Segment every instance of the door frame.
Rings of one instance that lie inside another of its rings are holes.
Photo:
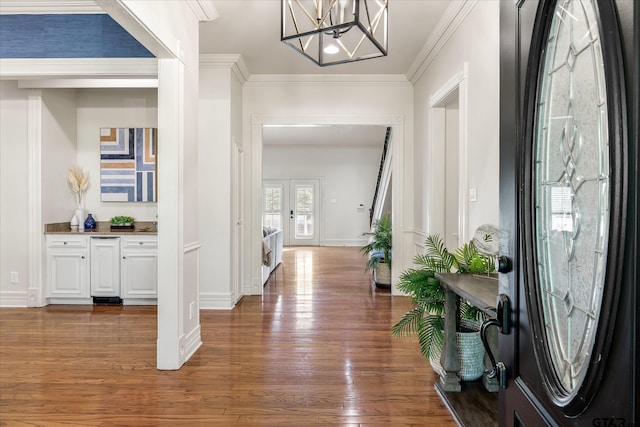
[[[394,262],[392,270],[392,282],[396,284],[399,273],[408,267],[404,254],[413,254],[413,240],[412,231],[405,226],[405,221],[411,222],[411,209],[407,208],[408,212],[405,216],[405,202],[410,201],[414,186],[410,180],[405,180],[405,176],[411,176],[413,169],[412,160],[413,142],[404,140],[405,117],[401,115],[363,116],[333,116],[327,115],[296,116],[292,115],[274,116],[251,115],[251,178],[249,183],[250,189],[245,193],[251,197],[248,218],[252,220],[245,237],[246,248],[250,248],[250,259],[246,264],[245,282],[243,290],[245,295],[263,295],[261,262],[262,240],[254,237],[261,235],[262,211],[263,152],[262,129],[263,125],[378,125],[391,127],[393,141],[392,170],[397,171],[392,181],[392,228],[397,231],[394,246]],[[398,295],[402,294],[392,285],[392,294]],[[405,163],[405,151],[408,158]]]
[[[445,124],[446,103],[451,95],[458,90],[459,109],[458,146],[458,242],[466,242],[470,240],[468,225],[469,206],[468,197],[468,84],[468,63],[465,62],[461,70],[454,75],[429,98],[429,116],[431,135],[429,177],[427,183],[431,213],[427,230],[442,230],[441,234],[445,236],[445,210],[444,205],[440,208],[436,201],[445,199],[445,182],[441,179],[445,174],[445,165],[442,161],[445,156],[446,145]]]

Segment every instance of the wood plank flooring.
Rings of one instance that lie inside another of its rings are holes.
[[[283,263],[266,283],[263,296],[245,296],[233,311],[200,311],[203,345],[180,371],[156,371],[156,307],[110,306],[52,306],[36,309],[0,309],[0,426],[146,426],[157,425],[186,426],[224,426],[245,425],[292,426],[319,425],[346,426],[455,426],[453,419],[434,390],[435,375],[420,353],[415,339],[393,338],[389,329],[411,305],[407,297],[391,297],[388,290],[378,290],[372,285],[370,274],[363,273],[364,260],[355,248],[287,248]]]

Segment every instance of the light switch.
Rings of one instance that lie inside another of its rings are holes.
[[[476,202],[477,200],[477,188],[474,187],[469,189],[469,201],[472,202]]]

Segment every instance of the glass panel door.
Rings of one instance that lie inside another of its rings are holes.
[[[318,180],[293,180],[290,186],[292,194],[291,195],[292,205],[290,211],[290,228],[291,226],[290,241],[291,245],[319,245],[318,228]]]

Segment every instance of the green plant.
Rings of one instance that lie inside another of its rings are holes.
[[[453,253],[448,251],[441,237],[436,234],[426,237],[426,254],[415,256],[414,261],[417,267],[405,270],[400,276],[397,288],[411,297],[416,306],[403,315],[399,322],[392,327],[392,334],[396,336],[417,336],[422,354],[429,360],[442,348],[443,340],[445,293],[439,282],[435,277],[435,273],[447,273],[456,271],[462,273],[486,272],[494,263],[491,259],[478,253],[472,241],[459,248]],[[483,315],[482,311],[462,300],[460,304],[461,318],[481,320]]]
[[[392,251],[392,232],[391,215],[388,213],[384,213],[379,220],[374,221],[371,232],[363,233],[363,235],[371,237],[369,243],[363,247],[360,250],[363,255],[369,257],[365,267],[365,271],[375,270],[380,262],[383,262],[387,264],[389,268],[391,267]],[[383,253],[383,259],[375,256],[371,256],[371,252],[379,251]]]
[[[110,219],[110,224],[115,225],[133,224],[134,222],[134,218],[130,216],[115,216]]]

